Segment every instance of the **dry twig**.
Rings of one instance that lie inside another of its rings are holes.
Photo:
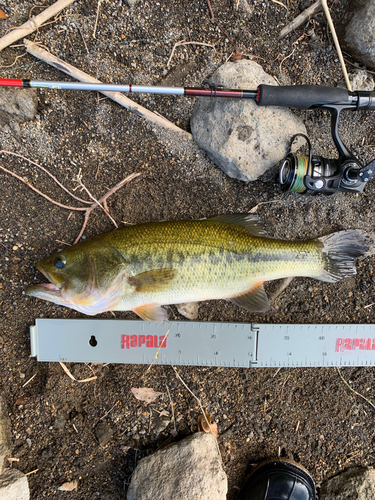
[[[81,380],[77,380],[71,373],[64,363],[60,361],[61,362],[59,362],[65,372],[73,381],[81,383],[85,383],[97,379],[97,376],[96,376]]]
[[[25,476],[27,476],[35,473],[39,471],[39,469],[34,469],[36,470],[33,470],[25,474]]]
[[[168,330],[163,339],[151,363],[142,377],[143,378],[150,370],[155,361],[159,356],[160,350],[163,346],[166,341],[170,331],[171,325],[170,321],[169,323]]]
[[[102,0],[98,0],[97,12],[95,24],[93,33],[93,37],[95,40],[96,36],[96,32],[99,16],[99,14],[101,3]]]
[[[306,9],[299,15],[290,23],[281,30],[278,40],[283,38],[308,20],[314,15],[319,12],[322,8],[321,0],[317,0],[316,2]]]
[[[76,207],[65,205],[54,200],[36,188],[28,181],[11,171],[0,165],[0,169],[24,183],[31,189],[52,203],[64,209],[75,211],[85,211],[84,221],[81,230],[74,243],[77,243],[81,237],[86,227],[90,215],[93,210],[99,206],[100,206],[113,223],[118,227],[116,223],[109,213],[106,204],[107,199],[121,187],[135,178],[141,175],[140,173],[135,173],[131,174],[122,180],[108,191],[107,193],[98,200],[95,199],[80,180],[80,184],[94,201],[92,202],[85,200],[76,196],[66,188],[46,169],[40,165],[19,154],[3,150],[0,153],[9,154],[16,156],[25,160],[39,168],[47,174],[67,193],[73,198],[81,203],[88,204],[88,207]]]
[[[329,25],[334,42],[342,68],[348,90],[350,91],[352,90],[345,64],[341,49],[336,33],[335,29],[329,9],[327,4],[327,0],[321,0],[322,5]]]
[[[62,10],[74,2],[74,0],[58,0],[58,1],[46,9],[38,15],[30,19],[20,27],[14,29],[8,33],[0,39],[0,51],[14,42],[28,35],[36,30],[42,26],[49,19],[56,15]]]
[[[121,92],[105,91],[100,92],[127,109],[155,124],[181,134],[188,139],[192,140],[192,134],[189,133],[183,130],[165,118],[152,112],[123,95]],[[24,41],[28,53],[54,67],[57,69],[82,82],[91,83],[103,83],[84,72],[53,55],[51,53],[26,39]]]
[[[375,410],[375,405],[364,396],[352,388],[347,381],[346,381],[341,373],[340,369],[338,366],[337,369],[339,375],[341,379],[352,392],[363,399]]]
[[[211,5],[210,0],[207,0],[209,10],[211,18],[211,21],[216,24],[220,31],[222,31],[229,40],[231,38],[227,31],[223,28],[221,26],[216,19],[214,15],[213,10]]]
[[[26,386],[34,379],[37,374],[36,373],[21,387],[24,388]]]
[[[9,65],[0,65],[0,68],[9,68],[15,65],[18,59],[19,59],[25,56],[26,55],[27,55],[26,51],[25,53],[17,56],[16,57],[13,63]]]
[[[281,1],[277,0],[273,0],[271,1],[283,7],[287,10],[289,10],[287,6],[282,3]]]
[[[167,67],[169,67],[174,54],[176,48],[180,46],[187,45],[198,45],[210,47],[214,49],[215,51],[215,46],[211,44],[201,42],[183,41],[179,41],[174,44],[172,51],[167,63]]]
[[[215,436],[211,428],[210,422],[209,422],[207,418],[206,413],[199,398],[194,394],[183,380],[179,374],[176,368],[172,365],[173,370],[174,370],[176,375],[179,380],[189,392],[196,400],[198,403],[205,420],[212,435],[214,436],[219,456],[221,457],[221,455],[219,447]]]
[[[174,413],[174,409],[173,404],[170,393],[168,385],[166,383],[166,386],[168,394],[170,401],[171,410],[172,414],[172,419],[174,426],[174,430],[176,433],[176,425]]]
[[[101,417],[100,420],[102,420],[107,416],[108,416],[111,411],[115,408],[120,401],[117,401],[106,414]]]

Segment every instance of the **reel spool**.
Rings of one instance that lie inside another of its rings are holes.
[[[296,134],[291,140],[288,153],[281,164],[279,175],[279,179],[282,191],[296,192],[302,194],[315,194],[319,193],[327,195],[331,195],[339,191],[351,191],[356,190],[359,183],[358,178],[358,173],[360,169],[360,165],[351,159],[347,159],[343,162],[338,159],[330,159],[320,156],[312,156],[311,143],[305,134]],[[297,137],[303,137],[307,143],[309,148],[308,156],[291,153],[293,143]]]

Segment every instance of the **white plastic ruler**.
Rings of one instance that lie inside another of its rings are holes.
[[[312,367],[335,366],[375,366],[375,325],[367,324],[322,324],[318,325],[298,324],[258,324],[195,322],[183,322],[175,321],[158,324],[137,320],[77,319],[37,319],[35,326],[30,327],[31,349],[31,356],[36,356],[38,361],[86,362],[107,363],[149,364],[154,360],[154,364],[233,367]]]

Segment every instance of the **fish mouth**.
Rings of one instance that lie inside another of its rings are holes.
[[[61,290],[62,287],[57,286],[54,282],[53,278],[43,267],[39,262],[36,267],[51,283],[44,283],[33,285],[29,285],[26,289],[25,293],[29,296],[32,296],[46,300],[53,301],[53,302],[57,300],[61,301],[62,297]]]
[[[26,289],[26,295],[44,299],[47,300],[53,300],[53,298],[62,298],[60,290],[57,286],[52,283],[43,283],[41,284],[33,285],[29,285]]]

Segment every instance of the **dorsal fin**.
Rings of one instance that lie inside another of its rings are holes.
[[[262,237],[266,235],[266,232],[263,223],[256,215],[250,214],[230,214],[226,215],[222,215],[213,217],[208,220],[217,221],[229,224],[232,224],[243,227],[254,236]]]

